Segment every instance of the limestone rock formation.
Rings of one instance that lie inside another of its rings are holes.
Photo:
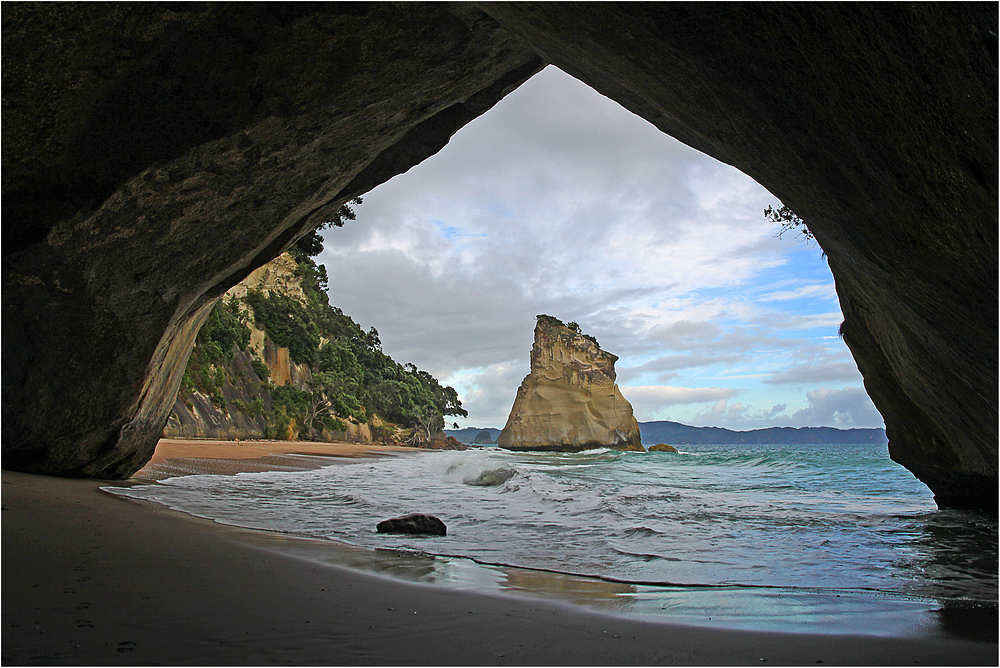
[[[662,452],[677,453],[678,451],[674,446],[664,443],[660,443],[652,445],[648,448],[648,452]]]
[[[270,262],[256,269],[236,285],[226,292],[226,297],[234,297],[239,300],[243,300],[250,291],[256,290],[264,294],[275,292],[291,297],[302,304],[307,304],[308,300],[301,286],[301,277],[296,274],[297,262],[290,253],[283,253]]]
[[[622,450],[643,450],[638,425],[629,402],[624,398],[615,382],[616,376],[614,365],[618,357],[602,350],[594,340],[563,325],[550,316],[539,316],[534,330],[534,342],[531,352],[531,369],[519,388],[508,420],[498,439],[498,446],[510,450],[574,451],[606,447]]]
[[[997,512],[998,380],[997,4],[993,3],[6,3],[3,12],[3,348],[2,435],[4,467],[40,473],[124,478],[147,462],[174,400],[191,343],[216,298],[328,217],[339,205],[435,153],[461,128],[550,61],[681,141],[744,171],[804,218],[828,257],[845,318],[844,336],[887,427],[890,454],[933,489],[938,505]]]

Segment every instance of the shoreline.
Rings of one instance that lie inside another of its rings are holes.
[[[10,664],[272,664],[598,665],[683,663],[744,665],[825,663],[898,665],[904,663],[951,665],[997,664],[997,644],[950,638],[901,638],[727,630],[606,614],[550,599],[484,593],[473,584],[465,590],[396,579],[390,557],[383,575],[318,558],[308,540],[236,528],[173,511],[157,504],[136,503],[99,490],[109,481],[60,479],[3,471],[3,662]],[[251,457],[246,445],[224,444],[244,461],[287,455],[300,467],[328,466],[333,451],[356,448],[368,456],[421,450],[333,444],[316,450],[314,444],[288,443],[284,452]],[[169,443],[152,463],[161,466],[176,454],[220,454],[217,444],[185,443],[183,450]],[[184,457],[203,460],[206,469],[232,459]],[[349,547],[358,559],[366,559],[364,548]]]

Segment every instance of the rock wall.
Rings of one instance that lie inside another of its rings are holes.
[[[482,113],[544,65],[540,59],[478,10],[425,3],[174,3],[24,3],[3,7],[3,370],[2,437],[4,466],[36,473],[112,478],[127,477],[149,460],[171,409],[194,338],[217,297],[335,213],[340,205],[438,151],[458,128]]]
[[[271,391],[272,387],[287,385],[300,388],[312,379],[312,368],[307,364],[297,364],[291,358],[289,349],[277,345],[254,323],[252,311],[243,301],[249,291],[254,290],[267,294],[274,292],[289,296],[305,304],[307,298],[301,287],[301,280],[296,274],[296,261],[289,253],[283,254],[252,272],[248,277],[226,292],[224,299],[235,298],[240,302],[241,309],[248,312],[248,325],[251,333],[249,349],[234,352],[231,363],[224,366],[225,381],[221,388],[222,403],[218,403],[196,389],[192,391],[179,390],[163,431],[163,436],[177,438],[204,438],[225,440],[266,438],[267,414],[274,409]],[[368,424],[343,420],[345,431],[313,430],[310,437],[320,440],[372,443],[372,431]],[[251,362],[256,356],[268,369],[267,380],[258,378]],[[283,440],[297,440],[299,434],[293,421],[286,433],[277,435]]]
[[[997,511],[998,377],[997,6],[984,3],[798,3],[479,3],[482,8],[547,59],[671,135],[753,177],[805,220],[829,259],[845,319],[843,333],[864,378],[866,390],[885,419],[891,455],[930,487],[939,506]]]
[[[643,451],[638,424],[628,401],[624,398],[615,382],[616,374],[614,367],[618,357],[601,349],[596,342],[545,317],[539,317],[535,328],[530,371],[519,387],[509,418],[497,441],[499,447],[512,450],[572,451],[609,447],[614,449]]]
[[[124,478],[147,460],[170,411],[192,341],[215,299],[334,212],[344,202],[432,155],[460,128],[550,61],[678,139],[748,173],[803,217],[829,257],[846,320],[844,332],[873,399],[886,420],[891,456],[929,484],[940,505],[997,511],[998,378],[997,295],[997,5],[987,3],[378,3],[7,3],[3,10],[3,355],[2,434],[4,467],[51,474]]]

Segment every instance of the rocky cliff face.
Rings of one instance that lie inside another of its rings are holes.
[[[638,425],[629,402],[624,398],[615,382],[616,376],[614,365],[618,357],[602,350],[595,341],[546,317],[539,317],[535,329],[531,358],[531,369],[519,388],[508,420],[498,439],[499,447],[514,450],[574,451],[606,447],[622,450],[643,451]]]
[[[998,380],[997,5],[987,3],[8,3],[3,10],[3,464],[8,468],[59,475],[126,477],[147,462],[172,406],[191,345],[214,300],[355,197],[437,152],[453,134],[550,61],[674,137],[746,172],[804,218],[829,258],[845,318],[844,333],[873,400],[886,420],[890,454],[932,488],[940,506],[997,510]]]
[[[163,431],[163,436],[176,438],[247,439],[267,438],[267,416],[274,408],[271,393],[272,387],[288,385],[301,387],[312,378],[312,370],[308,364],[296,364],[291,358],[289,349],[276,345],[249,317],[250,344],[247,350],[236,351],[231,360],[220,369],[224,380],[215,399],[195,389],[180,389]],[[301,287],[301,280],[295,273],[296,263],[290,254],[285,253],[257,270],[226,293],[223,299],[236,298],[245,312],[249,309],[243,301],[249,291],[255,290],[267,295],[273,292],[289,296],[305,305],[307,298]],[[372,430],[368,424],[342,419],[344,430],[337,431],[326,429],[313,433],[310,437],[327,441],[372,442]],[[293,421],[283,433],[270,435],[283,440],[297,440],[297,426]],[[252,365],[255,358],[261,361],[267,369],[266,378],[260,378]]]
[[[804,219],[829,258],[844,316],[844,339],[854,355],[871,398],[886,421],[890,455],[933,489],[939,506],[997,511],[998,376],[997,371],[997,7],[971,4],[886,5],[679,3],[482,3],[481,7],[550,61],[678,139],[752,176]]]
[[[336,213],[341,205],[438,151],[458,128],[480,115],[543,66],[541,59],[479,10],[428,3],[386,3],[206,5],[26,3],[3,13],[3,374],[3,466],[36,473],[103,478],[126,478],[149,460],[171,410],[195,336],[220,295]]]

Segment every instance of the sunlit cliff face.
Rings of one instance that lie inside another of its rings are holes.
[[[3,12],[4,78],[3,454],[5,467],[59,475],[127,477],[148,459],[169,412],[192,341],[213,300],[333,214],[339,205],[437,152],[453,133],[550,62],[694,148],[741,169],[804,218],[829,258],[845,319],[843,331],[874,402],[885,419],[892,455],[932,488],[940,505],[997,510],[997,78],[994,4],[710,5],[679,3],[508,3],[469,5],[113,5],[83,3],[75,5],[16,4]]]
[[[536,325],[534,342],[531,353],[531,371],[519,388],[508,421],[498,439],[498,446],[513,450],[574,451],[605,447],[624,450],[642,450],[639,428],[630,404],[622,395],[615,381],[615,355],[603,351],[595,341],[562,325],[540,316]]]

